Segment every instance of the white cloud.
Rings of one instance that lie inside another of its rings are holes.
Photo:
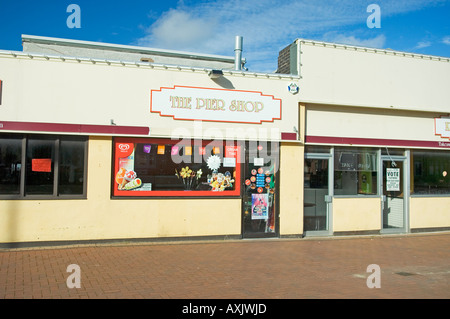
[[[422,42],[418,42],[415,48],[416,49],[420,49],[425,48],[431,46],[431,42],[427,41],[420,41]]]
[[[391,16],[397,14],[410,12],[422,9],[422,8],[430,6],[435,6],[440,4],[444,4],[447,0],[430,0],[426,1],[422,0],[379,0],[375,1],[374,0],[367,2],[366,7],[370,3],[378,4],[381,8],[381,14],[384,16]]]
[[[450,36],[447,36],[442,39],[442,43],[447,44],[445,45],[450,45]]]
[[[214,36],[215,23],[213,20],[202,17],[195,17],[189,12],[171,9],[157,20],[152,26],[147,29],[148,35],[145,37],[138,40],[138,44],[143,46],[154,45],[164,48],[172,48],[179,47],[185,49],[194,48],[203,46],[203,43]]]
[[[362,1],[344,0],[338,1],[328,0],[317,0],[313,1],[303,0],[290,1],[280,0],[217,0],[213,1],[202,1],[190,6],[184,2],[179,2],[178,6],[167,11],[146,29],[147,35],[137,41],[138,45],[168,49],[234,56],[234,39],[237,34],[244,37],[244,50],[243,55],[248,61],[247,67],[252,71],[272,72],[276,69],[278,52],[298,38],[312,39],[339,42],[355,45],[382,48],[387,38],[383,35],[357,37],[347,31],[328,35],[328,40],[323,36],[330,30],[341,30],[349,27],[366,28],[366,20],[369,14],[366,10],[368,5],[374,1],[366,0]],[[430,0],[377,0],[376,2],[381,8],[382,17],[419,9],[429,4]]]
[[[384,34],[381,34],[372,38],[362,39],[363,38],[358,38],[352,35],[348,36],[334,32],[328,32],[323,36],[323,40],[327,42],[331,42],[335,43],[352,45],[373,48],[383,48],[385,44],[386,38]]]

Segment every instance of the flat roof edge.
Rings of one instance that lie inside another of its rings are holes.
[[[181,51],[162,49],[150,48],[138,46],[114,44],[90,41],[66,39],[22,34],[22,43],[25,42],[47,44],[57,44],[69,46],[89,48],[105,49],[110,50],[150,54],[156,54],[168,56],[188,57],[194,59],[214,60],[224,62],[234,63],[234,56],[228,56],[209,54],[205,54]]]
[[[380,48],[373,47],[369,47],[354,45],[342,43],[337,43],[306,39],[300,38],[296,38],[293,43],[299,42],[302,44],[315,45],[332,48],[337,48],[352,49],[355,51],[359,52],[376,53],[385,54],[389,53],[401,57],[410,57],[429,58],[430,60],[446,62],[450,62],[450,57],[431,55],[397,50]]]
[[[185,70],[207,72],[205,73],[216,69],[209,67],[198,67],[168,64],[142,62],[119,60],[82,57],[60,55],[56,55],[8,50],[0,50],[0,56],[15,58],[21,57],[24,58],[42,58],[46,60],[56,59],[63,63],[67,60],[73,60],[79,62],[89,62],[93,64],[97,63],[114,64],[119,64],[123,66],[141,66],[148,67],[152,69],[160,68],[160,69],[180,71]],[[262,78],[298,80],[301,78],[297,75],[293,74],[266,73],[229,69],[222,69],[224,74],[233,75],[238,75],[252,77]]]

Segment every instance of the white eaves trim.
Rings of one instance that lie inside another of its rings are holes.
[[[159,69],[177,71],[187,71],[208,73],[214,69],[212,68],[204,68],[174,65],[132,61],[112,60],[93,58],[81,57],[65,56],[49,55],[40,53],[36,53],[17,51],[0,50],[0,57],[8,58],[26,58],[31,59],[35,58],[49,60],[65,62],[69,61],[82,63],[100,64],[115,65],[127,67],[133,66],[136,67],[141,67],[151,69]],[[289,74],[267,73],[262,73],[239,70],[230,70],[225,69],[221,70],[224,74],[260,78],[283,79],[297,80],[301,78],[296,75]]]
[[[306,45],[319,46],[329,48],[335,48],[339,49],[350,50],[359,52],[374,53],[393,56],[414,58],[421,59],[426,59],[436,61],[446,62],[450,62],[450,57],[445,57],[429,55],[401,51],[397,51],[389,49],[382,49],[366,47],[351,45],[335,43],[319,41],[309,40],[299,38],[294,41],[302,45],[304,44]]]

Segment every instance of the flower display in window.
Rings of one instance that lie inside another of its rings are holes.
[[[184,187],[186,190],[190,190],[194,189],[198,186],[198,182],[199,178],[201,178],[202,174],[202,170],[200,169],[196,171],[192,170],[188,166],[181,168],[182,169],[178,172],[175,168],[175,174],[177,177],[182,179]]]

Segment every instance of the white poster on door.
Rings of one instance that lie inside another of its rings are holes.
[[[386,171],[386,191],[400,191],[400,169],[398,168],[387,168]]]

